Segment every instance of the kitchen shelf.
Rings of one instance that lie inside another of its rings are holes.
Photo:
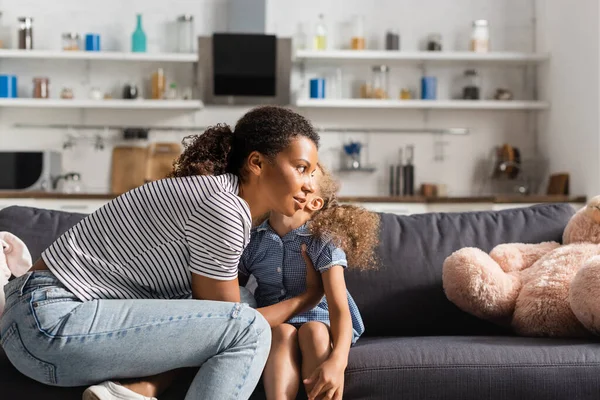
[[[337,170],[337,172],[342,173],[360,172],[365,173],[372,173],[376,171],[376,167],[367,166],[367,167],[354,168],[344,167],[341,168]]]
[[[550,107],[549,103],[538,101],[510,101],[482,100],[478,101],[464,100],[392,100],[370,99],[302,99],[297,101],[296,106],[300,108],[334,108],[371,109],[375,108],[384,109],[417,109],[426,110],[430,109],[451,110],[544,110]]]
[[[187,54],[183,53],[142,53],[102,51],[98,52],[74,51],[30,50],[4,49],[0,51],[0,60],[5,59],[38,59],[53,60],[87,60],[116,61],[155,62],[193,63],[198,62],[198,55],[194,53]]]
[[[198,100],[120,100],[116,99],[98,100],[80,100],[74,99],[70,100],[62,99],[0,99],[0,107],[29,108],[95,109],[116,109],[139,110],[197,110],[203,107],[202,101]]]
[[[295,55],[295,61],[320,62],[338,63],[343,62],[394,63],[405,63],[410,62],[423,63],[427,62],[438,63],[505,63],[528,64],[535,64],[547,61],[550,57],[549,54],[535,53],[501,52],[478,53],[468,52],[417,52],[395,51],[365,50],[298,50]]]

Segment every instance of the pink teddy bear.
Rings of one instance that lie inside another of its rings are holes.
[[[25,244],[19,238],[12,234],[7,232],[0,232],[0,263],[0,317],[4,310],[5,303],[4,286],[8,282],[11,275],[18,276],[24,275],[32,266],[32,258]]]
[[[553,242],[534,244],[511,243],[498,245],[488,254],[476,248],[463,248],[448,256],[443,265],[443,285],[447,298],[463,310],[483,319],[512,328],[516,333],[527,336],[579,337],[600,333],[600,196],[595,196],[569,220],[563,234],[563,245]]]

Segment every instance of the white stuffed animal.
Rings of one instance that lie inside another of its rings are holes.
[[[18,277],[24,275],[32,266],[32,258],[24,242],[14,235],[8,232],[0,232],[0,247],[2,251],[0,251],[0,317],[4,311],[5,301],[4,286],[8,282],[11,275]]]

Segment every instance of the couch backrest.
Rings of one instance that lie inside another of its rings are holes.
[[[81,214],[25,207],[12,206],[0,210],[0,231],[7,231],[12,233],[24,241],[28,248],[34,261],[38,259],[41,253],[57,238],[63,233],[84,218],[86,214]]]
[[[380,270],[372,272],[361,272],[349,270],[346,274],[347,285],[361,312],[366,327],[365,336],[393,336],[499,334],[508,332],[461,311],[446,298],[442,286],[442,267],[444,259],[457,249],[470,246],[481,248],[488,253],[496,244],[512,242],[535,243],[546,241],[560,241],[564,228],[575,210],[568,204],[551,204],[499,211],[460,213],[438,213],[403,216],[382,213],[380,256],[382,261]]]
[[[561,241],[562,231],[575,210],[568,204],[550,204],[502,211],[490,212],[419,214],[411,216],[399,216],[391,214],[381,214],[381,244],[378,250],[381,258],[381,267],[378,271],[362,272],[349,270],[346,274],[348,288],[360,309],[366,327],[365,336],[492,334],[502,334],[506,331],[461,311],[446,299],[442,287],[442,267],[444,259],[454,251],[462,247],[473,246],[489,252],[496,244],[512,242],[535,243],[546,241]],[[34,260],[61,234],[86,216],[85,215],[23,207],[11,207],[0,210],[0,231],[9,231],[21,238],[27,245]]]

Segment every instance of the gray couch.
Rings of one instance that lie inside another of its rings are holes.
[[[537,242],[560,239],[563,229],[574,210],[568,205],[542,205],[534,207],[495,212],[479,212],[455,214],[426,214],[410,216],[383,214],[380,253],[383,267],[378,271],[365,273],[348,271],[347,276],[348,286],[362,313],[367,332],[352,349],[346,374],[345,399],[557,399],[600,399],[600,345],[597,341],[516,337],[499,328],[460,311],[444,297],[441,282],[441,269],[444,258],[462,246],[476,246],[488,251],[497,244],[505,242]],[[0,230],[8,230],[25,240],[34,258],[58,236],[85,216],[27,208],[12,207],[0,211]],[[0,350],[0,398],[9,400],[38,398],[67,400],[80,398],[82,388],[57,388],[44,386],[26,378],[16,371]],[[180,382],[160,399],[184,399],[185,382]]]

